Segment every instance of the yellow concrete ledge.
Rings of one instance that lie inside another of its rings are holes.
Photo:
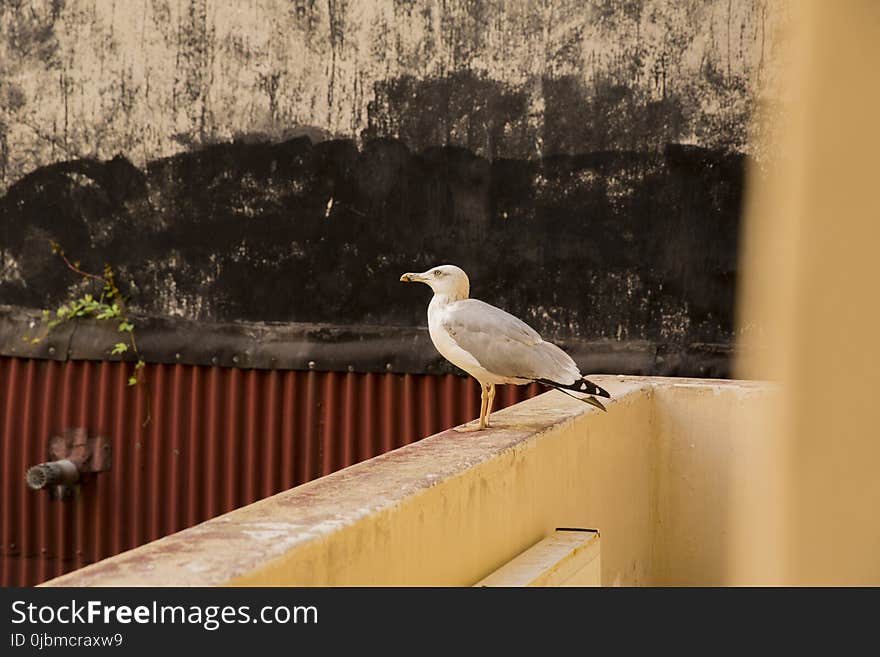
[[[724,556],[735,528],[729,500],[748,484],[748,470],[731,470],[731,455],[747,460],[762,447],[748,442],[760,405],[772,397],[770,386],[749,382],[597,376],[595,380],[613,395],[607,414],[560,393],[551,392],[493,414],[494,429],[478,433],[447,431],[232,512],[48,582],[49,586],[214,585],[472,585],[560,527],[598,527],[602,536],[602,584],[730,584]]]
[[[530,548],[479,582],[474,586],[493,587],[526,587],[601,586],[601,567],[600,534],[595,531],[572,529],[557,529],[553,534]]]

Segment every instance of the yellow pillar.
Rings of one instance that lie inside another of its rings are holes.
[[[783,401],[767,421],[765,458],[756,464],[756,486],[769,496],[760,514],[744,507],[736,518],[737,530],[759,527],[764,540],[737,546],[729,567],[766,583],[811,584],[880,584],[880,289],[880,83],[880,4],[872,0],[848,0],[844,2],[807,1],[791,3],[794,14],[788,84],[776,160],[767,175],[753,171],[744,242],[743,274],[739,323],[744,354],[739,364],[740,377],[777,379],[784,383]]]

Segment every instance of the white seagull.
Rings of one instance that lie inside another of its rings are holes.
[[[441,265],[420,273],[406,273],[399,278],[403,282],[421,282],[431,287],[434,295],[428,306],[428,321],[429,333],[433,343],[442,356],[475,378],[481,384],[481,408],[478,431],[488,427],[497,383],[522,385],[535,382],[564,391],[568,390],[610,398],[609,393],[585,378],[571,357],[556,345],[543,340],[537,332],[523,321],[505,311],[479,300],[469,298],[469,279],[463,270],[453,265]],[[593,396],[580,399],[604,411],[604,406]]]

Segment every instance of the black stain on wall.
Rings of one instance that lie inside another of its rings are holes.
[[[329,324],[337,326],[424,327],[428,289],[398,283],[399,274],[443,263],[459,264],[470,274],[473,295],[520,315],[546,336],[588,353],[635,350],[643,355],[597,361],[603,369],[646,373],[727,375],[733,338],[737,248],[745,158],[736,151],[743,128],[735,121],[716,132],[727,146],[712,149],[675,143],[694,130],[696,99],[673,94],[657,96],[610,77],[595,79],[590,89],[572,75],[538,80],[544,105],[537,122],[530,105],[536,90],[527,85],[515,88],[466,70],[439,78],[398,77],[378,84],[361,144],[349,139],[313,142],[304,136],[280,142],[248,138],[153,161],[142,171],[120,156],[106,162],[80,159],[39,168],[14,184],[0,200],[0,304],[32,309],[54,307],[66,300],[79,282],[50,251],[49,242],[56,239],[84,268],[99,272],[106,262],[117,269],[136,313],[146,317],[198,321],[206,332],[223,323]]]
[[[517,313],[551,339],[649,344],[660,353],[687,350],[697,345],[715,345],[710,373],[727,374],[725,354],[732,341],[738,223],[742,195],[743,157],[691,147],[670,146],[660,154],[617,151],[547,157],[533,160],[485,159],[458,147],[437,147],[414,153],[399,140],[374,139],[359,149],[351,140],[312,142],[303,137],[282,143],[224,144],[158,161],[142,172],[120,157],[107,162],[80,160],[44,167],[21,179],[0,201],[4,256],[10,273],[0,283],[2,303],[28,308],[52,307],[64,301],[76,280],[48,248],[54,238],[87,269],[99,271],[105,262],[114,264],[132,296],[133,310],[144,315],[212,322],[328,323],[337,325],[424,326],[428,289],[398,283],[400,273],[455,262],[470,273],[473,295]],[[706,373],[706,364],[697,357],[674,371],[683,374]]]

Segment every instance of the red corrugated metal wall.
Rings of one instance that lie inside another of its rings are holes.
[[[147,370],[152,421],[142,428],[147,396],[141,386],[127,388],[128,367],[117,363],[83,361],[61,362],[0,357],[0,455],[2,531],[0,584],[29,586],[184,528],[230,510],[477,417],[479,409],[479,386],[471,379],[454,376],[246,370],[180,365],[150,365]],[[112,469],[82,487],[79,499],[51,502],[47,492],[27,490],[23,474],[29,466],[47,460],[48,438],[69,427],[88,427],[90,435],[104,435],[112,441]],[[543,391],[540,387],[499,386],[495,408],[501,408]]]

